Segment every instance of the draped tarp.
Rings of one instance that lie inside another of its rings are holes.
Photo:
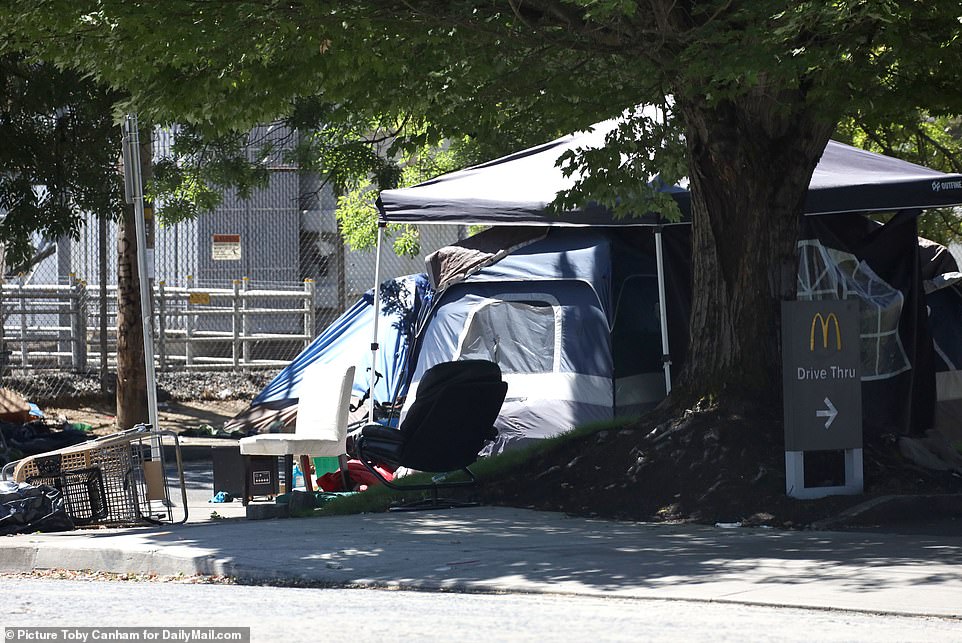
[[[953,443],[962,442],[962,273],[957,272],[958,267],[952,264],[945,266],[947,270],[925,282],[929,327],[935,352],[936,401],[934,426]]]
[[[863,432],[867,435],[922,433],[933,426],[935,403],[934,354],[922,277],[916,213],[901,213],[884,226],[861,217],[830,216],[805,218],[800,243],[799,299],[854,299],[860,302],[861,334]]]

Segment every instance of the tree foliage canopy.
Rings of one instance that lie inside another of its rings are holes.
[[[589,177],[555,204],[566,209],[591,198],[624,215],[667,205],[643,187],[656,172],[669,184],[686,174],[691,181],[695,272],[707,276],[694,303],[692,348],[703,369],[688,379],[703,388],[730,386],[732,369],[745,374],[738,386],[751,393],[777,382],[777,300],[793,295],[798,213],[813,169],[837,123],[848,117],[874,131],[922,108],[927,118],[949,118],[962,113],[962,51],[957,0],[903,3],[892,0],[797,0],[775,3],[746,0],[487,0],[371,0],[347,3],[306,2],[299,0],[9,0],[0,10],[0,28],[8,37],[0,50],[30,51],[48,61],[79,70],[129,97],[123,106],[154,122],[180,121],[213,136],[276,118],[309,115],[328,129],[316,142],[316,157],[385,177],[398,175],[391,162],[379,167],[365,150],[328,142],[387,126],[393,128],[388,159],[404,158],[445,137],[471,137],[481,151],[528,145],[626,111],[632,117],[609,137],[609,150],[564,159],[565,168],[589,167]],[[636,105],[661,105],[663,118],[652,122]],[[761,226],[757,211],[768,213]]]
[[[962,118],[945,116],[934,117],[921,110],[912,110],[897,122],[868,122],[855,118],[844,119],[836,131],[836,138],[861,148],[910,161],[928,167],[950,173],[962,173]],[[957,210],[942,209],[927,214],[919,218],[919,235],[945,245],[962,240],[962,225]]]
[[[120,204],[120,184],[117,178],[117,150],[121,133],[112,120],[112,108],[117,97],[96,83],[71,71],[62,71],[49,64],[28,61],[20,54],[0,55],[0,206],[0,232],[13,271],[32,258],[31,234],[36,232],[51,239],[77,232],[84,211],[107,217],[115,215]]]
[[[172,119],[222,130],[268,121],[292,110],[295,97],[319,97],[329,108],[324,118],[332,124],[388,115],[421,121],[412,138],[422,142],[439,134],[467,134],[484,141],[503,136],[533,142],[551,132],[571,130],[643,102],[657,102],[665,96],[718,103],[752,90],[774,97],[785,90],[800,89],[830,115],[896,116],[922,101],[931,114],[959,112],[958,4],[947,0],[913,3],[855,0],[772,3],[713,1],[540,0],[472,3],[455,0],[392,0],[340,3],[258,0],[171,0],[161,3],[120,0],[12,0],[0,12],[0,25],[11,37],[5,46],[30,49],[57,63],[76,67],[130,94],[128,105],[156,123]]]
[[[345,169],[340,178],[379,172],[371,154],[351,145],[386,122],[394,125],[391,152],[413,152],[446,136],[470,136],[487,156],[581,127],[642,103],[662,104],[672,95],[676,104],[718,105],[747,95],[757,109],[783,109],[785,118],[792,118],[788,93],[803,93],[805,103],[831,123],[847,115],[871,123],[898,122],[920,103],[934,117],[961,113],[958,5],[947,0],[918,3],[854,0],[775,3],[715,1],[537,0],[530,2],[472,2],[421,0],[333,3],[263,0],[171,0],[161,3],[120,0],[13,0],[0,10],[0,27],[11,36],[4,47],[32,51],[60,65],[77,68],[130,97],[119,108],[137,110],[145,121],[186,123],[209,139],[286,115],[292,123],[319,127],[323,140],[302,158]],[[696,125],[669,107],[665,124],[652,124],[639,116],[611,136],[611,151],[567,162],[604,169],[559,204],[568,208],[587,196],[625,212],[658,206],[644,190],[625,191],[625,185],[643,185],[656,170],[667,182],[680,178],[687,170],[678,134]]]

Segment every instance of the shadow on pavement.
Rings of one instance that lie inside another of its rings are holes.
[[[878,592],[889,587],[952,585],[962,589],[962,543],[950,537],[832,532],[795,532],[607,522],[568,518],[555,514],[495,508],[484,508],[401,516],[380,514],[331,518],[314,518],[181,526],[167,530],[138,530],[138,537],[147,547],[189,547],[204,555],[197,559],[199,573],[248,575],[256,577],[314,578],[330,582],[361,582],[387,585],[477,588],[549,584],[562,591],[566,585],[576,585],[607,593],[639,588],[654,589],[724,582],[727,578],[757,585],[790,587],[829,581],[851,592]],[[111,533],[89,533],[92,538],[111,538]],[[893,584],[892,567],[900,570]]]

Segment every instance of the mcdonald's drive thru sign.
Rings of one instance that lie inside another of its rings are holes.
[[[860,365],[860,340],[858,302],[823,300],[819,301],[790,301],[782,303],[782,327],[785,451],[841,450],[862,448],[862,423]]]

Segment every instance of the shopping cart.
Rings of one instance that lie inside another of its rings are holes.
[[[58,450],[32,456],[8,464],[2,468],[2,479],[56,487],[63,494],[67,512],[76,525],[128,525],[185,523],[189,514],[183,465],[178,436],[170,431],[157,430],[147,424],[140,424],[130,429]],[[172,483],[180,487],[182,518],[175,520],[175,507],[170,494]],[[165,453],[166,446],[173,446],[176,471],[168,471]]]

